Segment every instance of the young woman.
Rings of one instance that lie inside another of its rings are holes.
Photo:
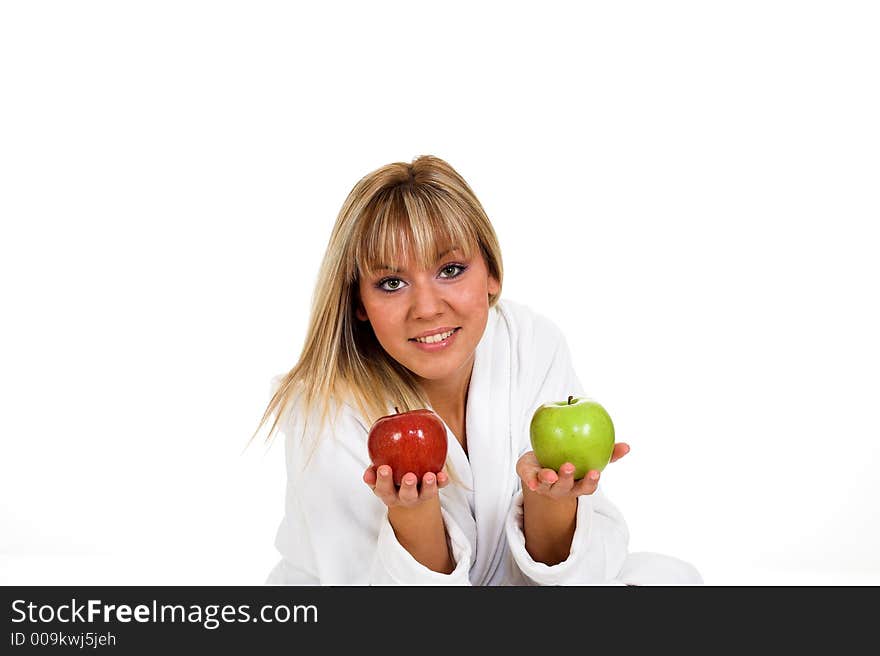
[[[516,302],[500,298],[503,276],[501,252],[493,227],[471,188],[447,162],[427,155],[411,162],[385,165],[361,179],[350,192],[336,220],[319,273],[305,343],[298,363],[285,375],[276,378],[274,392],[257,430],[275,416],[267,440],[279,431],[284,435],[288,481],[284,516],[275,540],[282,557],[266,583],[338,585],[394,584],[531,585],[610,583],[699,584],[700,576],[690,564],[661,554],[628,553],[628,530],[622,515],[599,489],[599,471],[574,480],[570,462],[557,471],[541,468],[530,448],[529,423],[534,410],[543,403],[584,395],[563,334],[549,319]],[[398,411],[431,408],[445,421],[448,439],[447,466],[418,480],[408,471],[397,488],[389,466],[371,467],[366,440],[374,420]],[[630,447],[617,443],[611,461],[622,459]]]

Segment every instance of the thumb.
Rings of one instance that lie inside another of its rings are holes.
[[[517,473],[522,482],[522,484],[532,491],[536,490],[539,484],[538,475],[541,470],[540,466],[539,466],[523,460],[517,463]]]

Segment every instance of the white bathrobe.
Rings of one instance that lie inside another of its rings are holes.
[[[568,559],[551,567],[533,560],[525,549],[521,485],[515,466],[519,456],[530,450],[529,425],[534,410],[544,402],[565,400],[569,395],[584,396],[563,334],[549,319],[518,303],[503,299],[490,310],[486,330],[477,347],[466,407],[467,455],[448,427],[448,462],[458,479],[440,491],[442,513],[456,569],[449,575],[435,572],[418,563],[398,542],[387,517],[387,508],[361,479],[370,462],[366,446],[369,427],[351,405],[343,405],[333,430],[325,430],[304,474],[297,417],[286,416],[283,425],[288,478],[284,518],[277,532],[276,546],[283,557],[267,578],[268,584],[331,585],[558,585],[631,582],[621,577],[628,554],[628,529],[620,512],[600,491],[579,497],[574,538]],[[683,582],[673,573],[671,582]]]

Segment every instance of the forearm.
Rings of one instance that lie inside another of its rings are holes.
[[[577,498],[565,499],[550,499],[530,490],[524,486],[523,491],[523,527],[526,549],[534,561],[544,563],[551,566],[562,562],[568,558],[576,526]]]
[[[420,563],[433,571],[449,575],[455,567],[448,544],[446,532],[440,509],[439,498],[433,502],[417,508],[408,508],[400,506],[389,508],[388,517],[398,542]]]

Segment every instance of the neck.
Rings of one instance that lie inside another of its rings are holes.
[[[433,380],[421,379],[420,383],[433,407],[439,411],[447,413],[455,418],[463,418],[465,412],[468,390],[474,362],[473,354],[465,365],[449,377],[441,380]]]

